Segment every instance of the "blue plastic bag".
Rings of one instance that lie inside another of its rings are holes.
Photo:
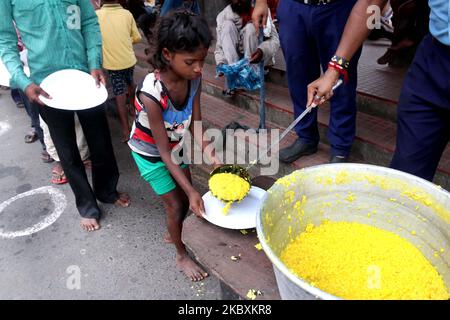
[[[261,81],[259,73],[255,71],[250,64],[248,58],[244,58],[233,64],[229,65],[225,65],[225,64],[217,66],[216,71],[217,74],[223,73],[227,80],[228,89],[243,89],[251,91],[256,90],[261,88]]]

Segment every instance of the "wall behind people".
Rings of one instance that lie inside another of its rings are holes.
[[[209,26],[214,27],[216,26],[216,20],[217,14],[221,11],[228,5],[228,1],[226,0],[217,0],[213,1],[209,0],[199,0],[200,7],[202,12],[202,14],[207,21]]]

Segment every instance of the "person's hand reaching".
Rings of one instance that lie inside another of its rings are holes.
[[[205,213],[205,209],[203,200],[200,194],[195,190],[188,195],[189,199],[190,210],[198,217],[203,218],[203,217]]]
[[[260,30],[260,27],[265,27],[267,22],[268,14],[268,9],[267,0],[257,0],[254,7],[252,15],[252,19],[254,26],[256,30]]]
[[[31,103],[36,103],[41,105],[45,105],[39,98],[40,95],[48,99],[52,99],[50,95],[39,86],[33,83],[27,87],[25,91],[26,96],[27,96]]]

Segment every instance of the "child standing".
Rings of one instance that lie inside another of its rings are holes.
[[[127,142],[130,132],[130,126],[128,120],[128,110],[126,102],[126,96],[127,90],[130,98],[130,102],[134,100],[134,95],[135,87],[133,79],[134,67],[137,62],[132,45],[141,41],[141,36],[137,28],[136,23],[131,13],[120,5],[117,0],[105,0],[103,6],[96,12],[98,16],[102,36],[103,48],[103,67],[108,71],[116,100],[123,135],[122,142]]]
[[[212,38],[210,30],[204,18],[183,12],[177,12],[161,19],[155,33],[156,41],[152,61],[155,71],[147,75],[136,91],[136,120],[131,133],[129,144],[133,157],[144,180],[148,182],[163,202],[166,209],[168,233],[165,237],[165,242],[173,242],[177,250],[176,265],[193,281],[203,280],[208,275],[188,255],[181,238],[183,220],[190,209],[199,217],[203,217],[204,207],[202,197],[193,187],[188,165],[175,163],[171,155],[180,145],[184,136],[190,131],[203,150],[207,147],[207,142],[202,140],[202,135],[194,133],[192,122],[201,120],[200,102],[202,69]],[[211,161],[215,166],[220,164],[213,152]]]

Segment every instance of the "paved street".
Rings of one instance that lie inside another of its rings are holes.
[[[24,109],[17,109],[10,98],[10,91],[0,91],[0,299],[220,299],[218,280],[211,277],[199,283],[193,283],[177,270],[174,263],[175,247],[163,243],[162,238],[166,230],[164,209],[151,189],[140,178],[127,146],[121,143],[118,128],[118,122],[110,118],[114,146],[121,174],[119,190],[128,192],[133,195],[131,207],[126,209],[118,208],[111,205],[100,205],[104,213],[101,221],[102,229],[91,234],[81,230],[73,195],[68,185],[45,189],[42,193],[28,191],[51,186],[50,179],[52,164],[44,164],[40,159],[40,146],[38,141],[30,145],[24,143],[24,136],[28,130],[30,121]],[[44,229],[36,232],[42,221],[57,219]],[[19,195],[26,192],[32,193],[27,196]],[[62,211],[58,218],[58,208]]]

